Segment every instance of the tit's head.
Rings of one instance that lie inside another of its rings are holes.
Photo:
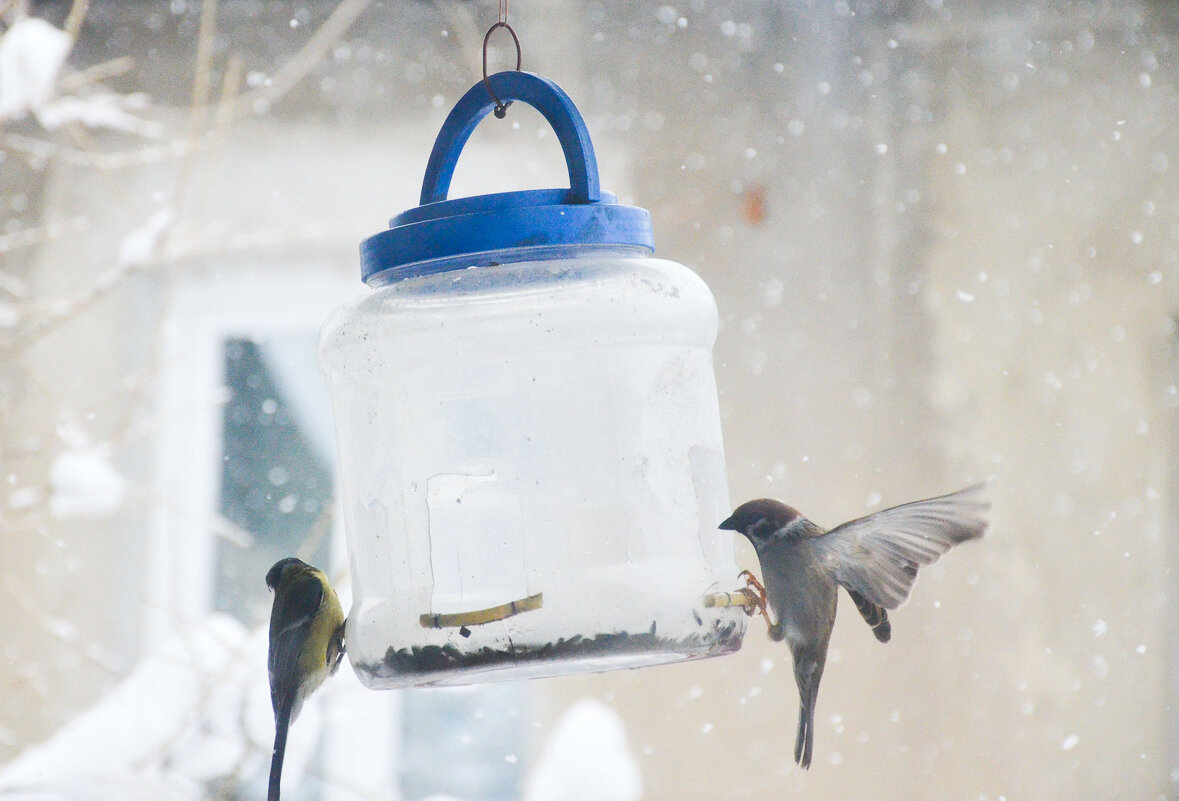
[[[720,524],[718,528],[737,532],[745,536],[758,549],[774,540],[776,532],[802,517],[801,513],[789,506],[773,499],[759,499],[744,503],[735,510],[732,515]]]
[[[271,567],[266,575],[266,583],[270,590],[275,590],[286,577],[309,567],[307,564],[298,558],[289,557],[280,560]]]

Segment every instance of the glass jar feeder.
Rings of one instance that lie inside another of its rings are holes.
[[[548,79],[519,71],[496,74],[469,90],[446,119],[428,164],[420,204],[362,244],[362,273],[371,290],[333,313],[321,332],[320,359],[333,396],[354,600],[345,634],[350,661],[365,685],[376,688],[455,684],[652,665],[724,654],[739,649],[747,620],[740,609],[706,605],[706,596],[738,587],[732,538],[715,528],[729,508],[712,354],[718,320],[714,299],[703,281],[681,264],[654,258],[649,214],[600,190],[595,156],[584,121],[568,96]],[[531,104],[552,124],[566,157],[571,188],[446,199],[457,158],[474,128],[494,107],[496,97]]]

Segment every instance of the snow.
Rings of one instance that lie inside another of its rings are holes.
[[[96,92],[81,96],[63,96],[35,107],[38,122],[48,130],[55,130],[69,123],[79,123],[89,128],[105,128],[122,131],[147,138],[157,139],[163,136],[165,129],[161,123],[142,119],[128,112],[128,109],[141,109],[147,107],[147,97],[142,94],[123,95],[110,92]]]
[[[16,21],[0,38],[0,121],[22,119],[31,112],[46,130],[55,130],[70,123],[79,123],[90,128],[104,128],[123,131],[147,138],[160,138],[164,133],[164,126],[158,122],[142,119],[128,112],[147,108],[149,100],[143,93],[126,95],[92,89],[80,95],[56,95],[56,85],[72,46],[71,36],[42,19],[26,17]]]
[[[0,328],[14,328],[21,322],[22,316],[20,308],[17,304],[4,301],[0,301]]]
[[[117,511],[122,505],[126,490],[126,481],[112,466],[109,445],[71,447],[56,456],[50,466],[49,480],[52,491],[50,499],[50,513],[54,518],[63,519],[72,517],[105,515]]]
[[[616,711],[599,701],[587,698],[579,700],[568,709],[557,724],[525,788],[524,801],[638,801],[642,792],[642,780],[638,761],[627,745],[623,721]]]
[[[45,105],[53,96],[55,83],[72,45],[69,35],[41,19],[28,17],[17,20],[0,38],[0,120],[20,119]]]
[[[157,254],[164,234],[175,219],[175,211],[170,207],[164,207],[154,212],[143,224],[126,235],[119,244],[117,264],[122,267],[143,267],[150,263]]]
[[[88,801],[176,801],[206,797],[203,782],[235,773],[252,760],[258,765],[268,755],[272,730],[265,671],[266,634],[261,629],[252,637],[236,619],[214,614],[171,639],[145,660],[114,690],[47,741],[29,749],[0,769],[0,795],[8,801],[47,801],[84,799]]]
[[[40,488],[32,486],[27,486],[16,489],[9,495],[8,502],[8,507],[14,511],[21,511],[32,507],[38,503],[42,496]]]

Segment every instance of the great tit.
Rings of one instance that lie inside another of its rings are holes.
[[[908,599],[919,568],[933,563],[956,544],[981,537],[988,526],[983,514],[989,506],[980,499],[981,483],[959,492],[883,510],[826,531],[791,507],[772,499],[753,500],[740,506],[718,528],[736,531],[748,538],[756,550],[763,575],[764,587],[746,571],[747,582],[756,593],[773,641],[786,640],[792,654],[800,701],[800,711],[794,758],[805,769],[812,763],[815,703],[835,619],[838,585],[845,589],[879,641],[887,643],[892,633],[886,610],[897,608]],[[777,622],[771,623],[765,609],[767,602]]]
[[[305,700],[338,668],[344,653],[344,617],[338,597],[322,571],[296,558],[285,558],[274,564],[266,575],[266,584],[274,593],[269,632],[268,672],[275,723],[275,735],[269,782],[268,801],[279,801],[281,774],[289,726],[298,715]]]

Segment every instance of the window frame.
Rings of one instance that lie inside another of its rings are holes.
[[[362,290],[355,277],[343,278],[341,271],[321,262],[272,270],[243,270],[231,273],[195,272],[181,276],[169,289],[158,375],[158,422],[153,489],[158,501],[148,537],[142,646],[145,651],[158,647],[178,624],[198,621],[215,611],[217,540],[231,524],[220,516],[221,450],[223,427],[225,342],[236,337],[256,339],[316,333],[333,308]],[[364,688],[349,668],[343,665],[336,679],[325,686],[317,699],[322,705],[319,732],[304,727],[291,730],[292,745],[298,737],[319,737],[314,777],[320,779],[318,798],[331,801],[356,798],[357,787],[380,794],[398,786],[400,752],[400,700],[395,693],[375,693]],[[345,575],[347,552],[337,494],[331,525],[329,574]],[[336,586],[345,610],[351,606],[351,587],[345,582]]]
[[[261,338],[317,332],[330,310],[359,291],[359,282],[342,278],[340,271],[320,263],[273,271],[195,272],[180,277],[172,288],[164,323],[159,375],[158,433],[153,488],[158,500],[146,554],[144,644],[148,649],[161,643],[178,620],[198,620],[213,611],[217,537],[225,535],[227,523],[219,515],[225,341],[233,337]],[[330,571],[337,574],[348,563],[339,514],[332,523]]]

